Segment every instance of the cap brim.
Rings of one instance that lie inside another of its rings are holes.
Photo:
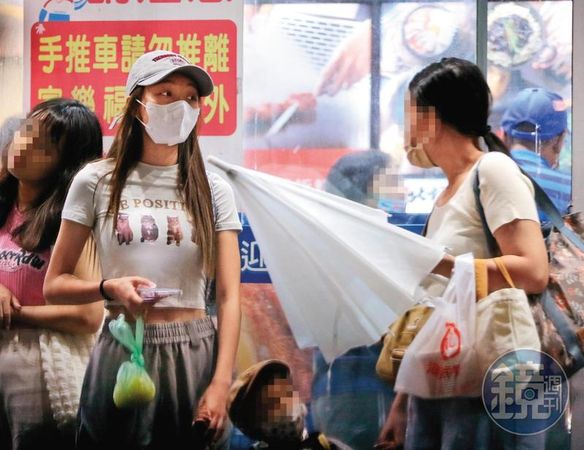
[[[173,73],[180,73],[192,79],[195,83],[197,87],[199,96],[204,97],[210,95],[213,91],[214,86],[211,78],[207,72],[198,66],[192,65],[185,65],[171,68],[146,78],[138,82],[132,89],[132,91],[138,86],[150,86],[157,83]],[[130,91],[128,95],[132,92]]]
[[[539,133],[526,131],[522,131],[513,129],[506,133],[514,138],[529,141],[535,141],[537,136],[540,141],[546,141],[560,135],[563,131],[556,133]]]

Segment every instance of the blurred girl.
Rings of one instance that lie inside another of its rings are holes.
[[[74,435],[71,421],[75,416],[81,381],[88,358],[91,334],[98,330],[103,318],[103,307],[101,301],[75,306],[46,305],[42,290],[52,248],[58,233],[61,213],[69,185],[75,174],[84,164],[102,156],[102,136],[99,122],[93,113],[76,100],[54,99],[37,105],[29,114],[9,146],[0,176],[0,318],[2,328],[0,335],[0,449],[47,448],[72,448]],[[86,277],[94,277],[95,266],[90,244],[83,241],[84,251],[75,272]],[[66,343],[68,339],[77,343],[74,350],[57,345],[57,341]],[[54,350],[65,352],[66,360],[60,359]],[[100,299],[99,294],[89,300]],[[58,394],[53,389],[61,389]]]

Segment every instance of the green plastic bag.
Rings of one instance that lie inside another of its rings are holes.
[[[115,405],[119,408],[140,408],[145,406],[154,399],[156,392],[155,385],[145,369],[144,357],[142,352],[143,348],[143,341],[144,325],[142,317],[138,317],[136,321],[136,333],[135,338],[130,326],[125,320],[124,314],[120,314],[117,318],[109,323],[109,329],[114,338],[118,341],[131,352],[131,357],[129,361],[122,363],[117,373],[116,384],[114,388],[113,397]]]

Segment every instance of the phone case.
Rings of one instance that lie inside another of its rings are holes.
[[[182,296],[182,290],[173,288],[156,288],[141,288],[137,289],[137,293],[141,296],[144,302],[153,302],[169,296]]]

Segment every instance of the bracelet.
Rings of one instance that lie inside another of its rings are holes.
[[[107,279],[102,279],[99,286],[99,290],[101,295],[104,300],[109,301],[113,301],[113,298],[112,298],[106,294],[104,287],[104,284]]]

